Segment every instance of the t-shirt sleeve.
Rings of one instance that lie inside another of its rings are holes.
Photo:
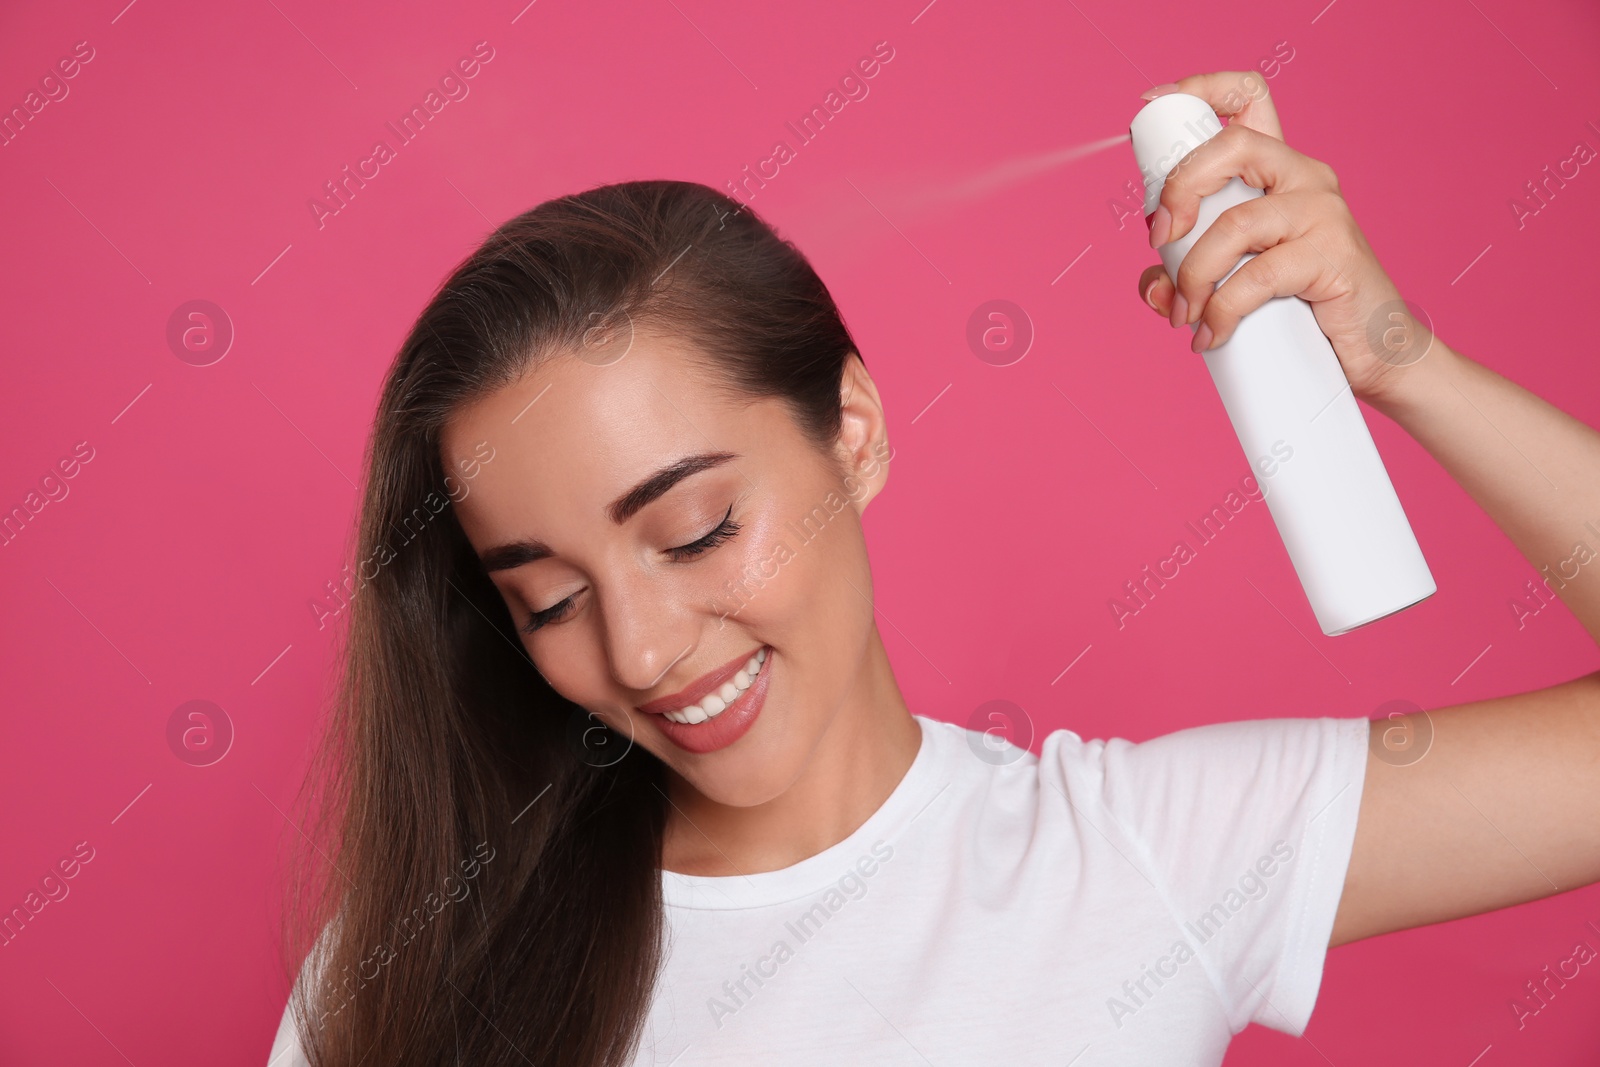
[[[1369,720],[1362,718],[1281,718],[1220,723],[1181,730],[1140,743],[1117,739],[1069,744],[1053,755],[1076,763],[1094,796],[1166,902],[1220,995],[1233,1033],[1253,1022],[1299,1037],[1308,1023],[1320,985],[1328,943],[1352,849],[1368,754]]]
[[[274,1041],[269,1054],[268,1067],[308,1067],[308,1062],[301,1046],[290,1005],[286,1004]]]
[[[294,991],[290,991],[268,1058],[267,1067],[309,1067],[293,1013],[292,1001]],[[324,956],[331,947],[333,928],[332,924],[324,928],[312,950],[303,961],[295,983],[295,988],[301,988],[320,977]]]

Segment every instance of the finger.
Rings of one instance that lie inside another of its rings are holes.
[[[1264,190],[1269,195],[1302,189],[1338,190],[1337,176],[1329,165],[1292,149],[1283,142],[1247,127],[1229,126],[1183,157],[1165,179],[1158,205],[1168,209],[1171,220],[1164,243],[1179,239],[1188,233],[1197,219],[1201,199],[1223,188],[1235,175],[1251,187]]]
[[[1277,245],[1251,259],[1231,275],[1209,299],[1196,332],[1195,350],[1213,349],[1229,341],[1242,318],[1277,296],[1302,296],[1309,301],[1328,299],[1347,287],[1336,269],[1304,239]],[[1209,328],[1209,337],[1202,335]]]
[[[1164,266],[1158,264],[1146,268],[1141,274],[1138,285],[1141,298],[1154,310],[1165,318],[1170,318],[1171,304],[1174,288]]]
[[[1229,117],[1229,124],[1240,124],[1277,139],[1283,140],[1282,127],[1265,78],[1257,71],[1230,71],[1192,75],[1175,82],[1177,90],[1206,100],[1218,115]]]
[[[1217,286],[1247,253],[1260,253],[1304,232],[1308,225],[1292,220],[1314,217],[1316,205],[1308,200],[1321,194],[1295,192],[1255,198],[1229,208],[1221,213],[1185,254],[1177,274],[1175,292],[1182,295],[1186,312],[1184,324],[1198,321]]]

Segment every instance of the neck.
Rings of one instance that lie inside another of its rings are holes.
[[[778,870],[810,857],[843,840],[877,810],[902,779],[921,745],[921,732],[898,688],[879,634],[875,627],[855,685],[832,719],[803,770],[791,787],[770,801],[751,807],[736,807],[709,800],[669,769],[667,790],[671,801],[663,846],[663,866],[668,870],[700,876],[728,876]]]

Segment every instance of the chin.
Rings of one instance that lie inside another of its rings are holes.
[[[799,768],[777,768],[764,761],[747,761],[739,766],[722,769],[696,768],[693,774],[687,773],[681,768],[674,768],[704,797],[712,802],[730,807],[751,808],[770,802],[783,794],[798,776]]]
[[[672,743],[663,740],[660,758],[707,800],[731,807],[752,808],[769,802],[784,794],[803,773],[811,747],[791,729],[770,729],[779,725],[774,718],[760,722],[734,745],[714,753],[696,756],[678,750]]]

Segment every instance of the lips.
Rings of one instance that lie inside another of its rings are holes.
[[[761,714],[774,670],[775,657],[770,648],[763,647],[765,658],[755,679],[722,711],[713,717],[697,722],[678,722],[666,715],[659,715],[651,721],[664,737],[679,748],[694,755],[706,755],[732,746],[751,729]]]
[[[747,653],[710,672],[679,692],[638,707],[639,711],[654,716],[651,723],[664,738],[682,750],[697,755],[705,755],[731,746],[752,728],[763,708],[773,670],[774,656],[771,647],[763,645],[753,654]],[[741,680],[748,678],[747,663],[757,662],[757,672],[740,690]],[[732,699],[721,705],[722,694],[732,692]]]
[[[699,703],[703,698],[720,689],[734,677],[760,648],[744,653],[698,679],[681,691],[637,707],[638,711],[646,714],[661,715],[670,711],[674,712]]]

